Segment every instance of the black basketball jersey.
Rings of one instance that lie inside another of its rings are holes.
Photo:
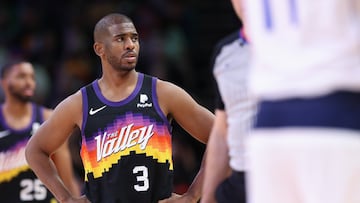
[[[31,136],[40,125],[43,122],[42,107],[32,104],[32,116],[30,124],[26,127],[19,130],[11,128],[6,122],[2,109],[4,108],[0,106],[0,202],[9,203],[30,202],[55,203],[57,202],[53,196],[36,176],[33,171],[29,167],[25,158],[25,148],[27,143]]]
[[[133,92],[124,100],[117,102],[113,102],[108,100],[102,95],[98,85],[98,80],[81,89],[83,100],[82,148],[81,149],[81,155],[85,170],[85,181],[86,195],[92,203],[133,203],[137,202],[144,203],[152,203],[171,196],[173,179],[173,170],[171,136],[171,129],[166,117],[160,109],[156,94],[156,78],[139,73],[137,83]]]

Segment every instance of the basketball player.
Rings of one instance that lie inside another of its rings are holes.
[[[245,139],[249,133],[255,113],[255,102],[249,97],[248,92],[247,81],[250,64],[250,49],[244,34],[243,27],[220,41],[215,48],[213,59],[213,72],[218,86],[215,114],[215,119],[208,145],[207,146],[207,151],[204,184],[201,202],[208,203],[216,202],[221,203],[246,203],[245,172]],[[232,0],[232,5],[241,20],[242,8],[239,0]]]
[[[248,152],[249,156],[249,167],[250,203],[321,203],[353,203],[360,202],[360,136],[360,0],[281,0],[275,1],[265,0],[261,1],[245,0],[246,18],[253,51],[253,64],[251,68],[250,83],[251,92],[259,99],[259,110],[254,132],[249,138]]]
[[[35,88],[35,78],[33,66],[28,62],[20,60],[5,64],[1,70],[1,84],[4,92],[5,100],[0,107],[0,190],[1,202],[6,202],[10,203],[17,202],[35,202],[52,203],[56,201],[52,194],[46,188],[30,168],[27,163],[25,157],[25,147],[27,142],[43,121],[49,117],[52,111],[36,104],[31,101]],[[75,195],[80,195],[79,189],[74,179],[69,149],[65,144],[51,157],[56,165],[64,182]]]
[[[26,153],[29,163],[39,177],[61,202],[90,202],[94,203],[137,202],[170,202],[175,199],[184,202],[196,202],[200,199],[202,178],[202,172],[198,174],[187,193],[181,196],[177,195],[172,196],[172,186],[173,168],[171,142],[171,120],[175,119],[183,128],[201,142],[206,143],[212,126],[214,117],[212,113],[197,103],[182,89],[171,83],[135,71],[139,50],[139,37],[133,22],[127,16],[120,14],[109,14],[101,19],[96,25],[94,31],[94,50],[101,60],[103,73],[101,77],[67,98],[57,106],[52,117],[43,125],[39,129],[28,145]],[[56,172],[49,163],[49,156],[67,139],[68,135],[75,128],[80,128],[82,133],[82,141],[81,156],[84,164],[85,176],[86,197],[74,198],[58,180]]]

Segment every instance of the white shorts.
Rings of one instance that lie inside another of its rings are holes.
[[[249,202],[252,203],[360,203],[360,132],[353,130],[326,128],[287,128],[266,128],[256,129],[247,139],[248,165],[247,181]]]

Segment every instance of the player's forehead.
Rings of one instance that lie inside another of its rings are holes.
[[[22,63],[15,64],[13,67],[11,72],[15,73],[16,74],[23,73],[32,74],[34,71],[32,64],[28,62],[20,62]]]
[[[133,23],[129,22],[123,22],[121,23],[117,23],[110,26],[109,27],[108,29],[111,36],[114,36],[128,34],[137,34],[136,28],[135,27]]]

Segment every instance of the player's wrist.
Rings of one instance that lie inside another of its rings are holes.
[[[60,195],[55,195],[57,200],[61,203],[68,203],[73,202],[74,197],[68,192],[66,190],[66,192]]]
[[[188,191],[189,192],[184,193],[184,195],[182,196],[186,197],[187,201],[185,202],[193,203],[197,203],[200,199],[200,195],[197,195]]]

